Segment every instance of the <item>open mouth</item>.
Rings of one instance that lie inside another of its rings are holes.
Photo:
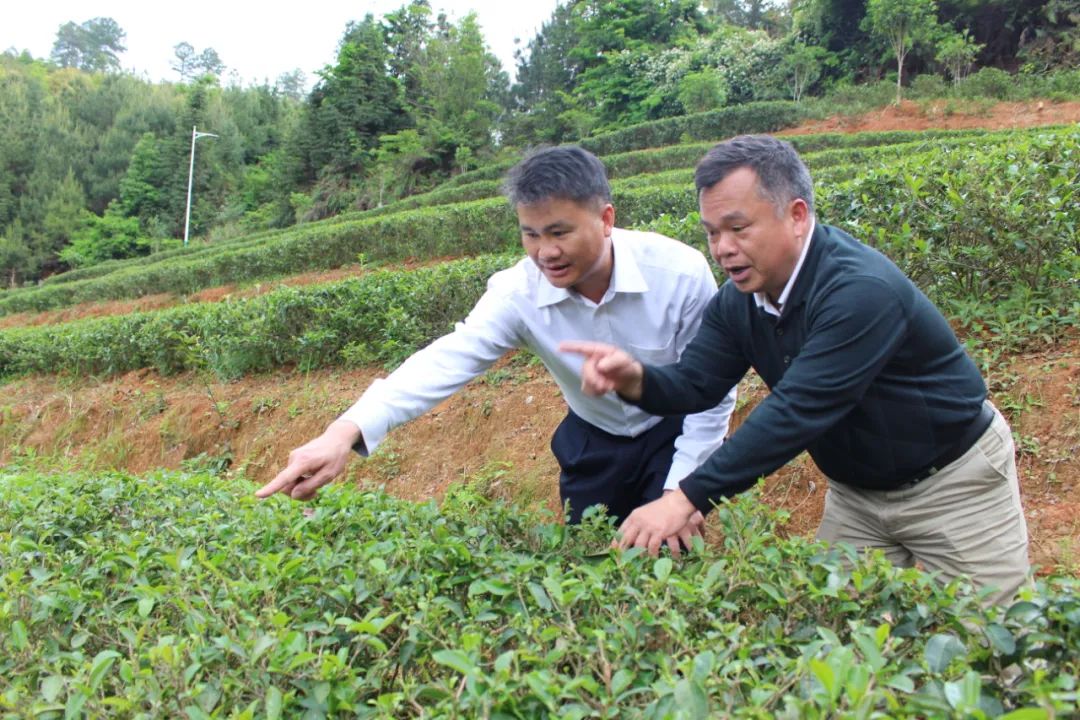
[[[546,264],[542,266],[545,274],[550,278],[559,278],[568,274],[572,265],[567,263],[565,264]]]
[[[731,280],[736,283],[740,283],[748,278],[750,270],[750,266],[733,266],[724,268],[726,273]]]

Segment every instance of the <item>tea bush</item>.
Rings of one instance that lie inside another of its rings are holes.
[[[187,271],[190,262],[200,265],[211,262],[210,258],[233,255],[243,250],[304,237],[315,239],[351,232],[357,223],[388,215],[399,217],[405,226],[411,221],[407,211],[492,198],[498,195],[504,168],[500,169],[490,180],[477,180],[465,185],[447,183],[431,192],[411,197],[375,210],[345,213],[332,219],[281,230],[264,231],[226,242],[208,245],[200,244],[133,259],[108,261],[100,264],[51,276],[43,285],[57,285],[113,275],[101,286],[93,284],[59,292],[43,292],[41,287],[0,291],[0,314],[29,310],[42,310],[95,299],[115,299],[159,291],[152,286],[162,278],[161,267],[177,264]],[[879,157],[871,151],[861,152],[856,148],[889,147],[898,148],[913,142],[958,141],[967,138],[1004,139],[1007,133],[990,133],[980,130],[957,131],[893,132],[848,134],[832,133],[788,137],[814,170],[843,161],[850,164]],[[644,174],[691,168],[713,143],[709,142],[624,153],[604,158],[615,188],[651,187],[660,181]],[[146,281],[129,290],[117,289],[127,285],[115,273],[138,274],[146,270]],[[191,292],[202,287],[183,287],[178,274],[171,285],[161,285],[162,291]],[[369,260],[400,260],[400,253],[365,252]],[[813,156],[820,150],[851,148],[849,154]],[[689,173],[670,175],[664,182],[688,182]],[[445,208],[453,223],[455,208]],[[240,277],[239,282],[254,278]]]
[[[692,141],[717,141],[740,134],[773,132],[796,124],[805,117],[804,108],[790,101],[768,101],[748,103],[716,110],[636,124],[616,131],[600,134],[581,140],[579,144],[594,153],[603,155]]]
[[[305,288],[283,288],[255,298],[181,306],[159,311],[91,319],[66,324],[12,329],[0,335],[0,377],[30,372],[66,372],[80,374],[118,373],[149,366],[165,374],[206,367],[223,377],[232,378],[286,364],[309,368],[331,364],[398,363],[418,348],[450,330],[454,322],[464,317],[482,292],[490,275],[516,261],[518,256],[503,254],[456,261],[412,271],[377,271],[356,279]]]
[[[977,332],[987,330],[1016,345],[1033,336],[1052,340],[1080,322],[1080,304],[1076,291],[1080,268],[1077,244],[1080,208],[1074,195],[1080,173],[1080,130],[1040,133],[994,145],[961,144],[896,158],[849,181],[837,182],[835,172],[850,172],[850,165],[840,165],[817,176],[821,220],[840,226],[886,253],[944,309]],[[55,325],[0,331],[0,377],[32,372],[114,373],[147,366],[170,372],[205,366],[228,378],[293,362],[306,367],[347,362],[394,362],[446,331],[466,312],[483,290],[485,275],[512,262],[521,251],[408,272],[381,271],[349,282],[295,289],[285,288],[261,297]],[[684,183],[617,190],[617,200],[623,224],[649,227],[702,247],[695,199]],[[251,255],[273,262],[273,248],[262,248],[264,255]],[[305,250],[317,263],[316,247]],[[253,262],[252,271],[265,269]]]
[[[304,717],[679,718],[974,717],[1063,718],[1079,712],[1077,685],[1080,653],[1080,587],[1075,579],[1042,580],[1006,610],[985,611],[964,584],[941,585],[916,570],[894,570],[879,555],[858,559],[847,550],[775,535],[775,518],[752,495],[714,511],[710,524],[716,541],[679,560],[605,550],[613,530],[596,516],[579,529],[488,500],[467,486],[452,489],[442,503],[415,504],[342,486],[324,489],[307,512],[284,497],[257,502],[244,482],[187,474],[43,476],[0,474],[0,712],[4,718]]]
[[[888,254],[932,299],[953,310],[976,302],[987,322],[1003,322],[1002,309],[1014,315],[1015,325],[1002,327],[1000,335],[1015,342],[1037,333],[1049,338],[1080,324],[1080,197],[1080,130],[1074,128],[1058,132],[1035,133],[973,152],[965,146],[942,147],[929,154],[898,159],[829,190],[820,201],[823,216]]]
[[[225,244],[195,256],[178,257],[154,264],[131,266],[105,276],[0,295],[0,315],[57,308],[83,302],[130,298],[157,293],[189,294],[208,287],[266,279],[308,271],[330,269],[353,263],[361,256],[376,261],[468,255],[501,250],[516,246],[519,238],[515,214],[502,197],[466,203],[419,209],[372,219],[303,226],[273,238]],[[632,189],[614,194],[622,222],[631,226],[661,211],[676,209],[687,213],[695,201],[685,186]]]

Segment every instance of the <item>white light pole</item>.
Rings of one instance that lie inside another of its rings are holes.
[[[210,133],[198,132],[195,125],[193,126],[190,159],[186,209],[185,224],[183,243],[185,246],[188,244],[191,206],[195,147],[196,140],[202,137],[219,137],[218,135]]]

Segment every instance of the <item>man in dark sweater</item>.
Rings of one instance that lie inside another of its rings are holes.
[[[656,554],[664,539],[676,535],[695,511],[708,512],[719,499],[744,491],[806,449],[831,483],[818,538],[882,550],[897,566],[918,562],[947,578],[966,575],[995,602],[1010,598],[1028,574],[1026,523],[1021,508],[1011,432],[1005,420],[987,400],[986,385],[938,309],[888,258],[837,229],[815,223],[811,176],[791,145],[767,136],[742,136],[713,147],[695,171],[701,214],[711,254],[730,278],[706,309],[700,330],[675,365],[645,366],[618,348],[595,343],[566,343],[562,349],[586,355],[583,389],[596,395],[612,391],[656,415],[692,413],[716,405],[752,366],[772,391],[732,436],[674,491],[632,513],[621,527],[623,547],[641,546]]]

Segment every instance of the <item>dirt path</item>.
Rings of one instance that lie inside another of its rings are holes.
[[[975,101],[963,104],[953,100],[916,102],[908,100],[897,106],[892,105],[860,115],[847,116],[839,115],[824,120],[810,122],[776,134],[791,135],[837,132],[849,133],[906,130],[915,131],[933,129],[981,129],[996,130],[1066,124],[1080,122],[1080,102],[1056,102],[1044,101],[999,103],[988,105]]]
[[[36,378],[8,384],[0,408],[0,463],[11,463],[30,452],[35,467],[122,468],[135,473],[211,462],[230,455],[233,472],[259,484],[270,479],[285,461],[290,450],[316,435],[360,394],[379,372],[329,370],[306,374],[284,371],[230,383],[205,383],[196,375],[165,379],[145,370],[103,382],[74,384],[62,378]],[[347,480],[384,487],[391,493],[411,500],[440,496],[451,483],[479,476],[491,495],[557,511],[557,467],[548,449],[549,436],[566,411],[560,393],[543,369],[511,358],[420,419],[393,431],[379,453],[367,460],[352,462]],[[1004,388],[992,398],[1013,423],[1033,560],[1044,569],[1080,574],[1080,337],[1062,346],[1009,358],[994,378]],[[764,500],[792,513],[785,532],[811,535],[820,518],[827,481],[804,455],[764,482]],[[736,426],[765,393],[759,382],[744,382]]]

